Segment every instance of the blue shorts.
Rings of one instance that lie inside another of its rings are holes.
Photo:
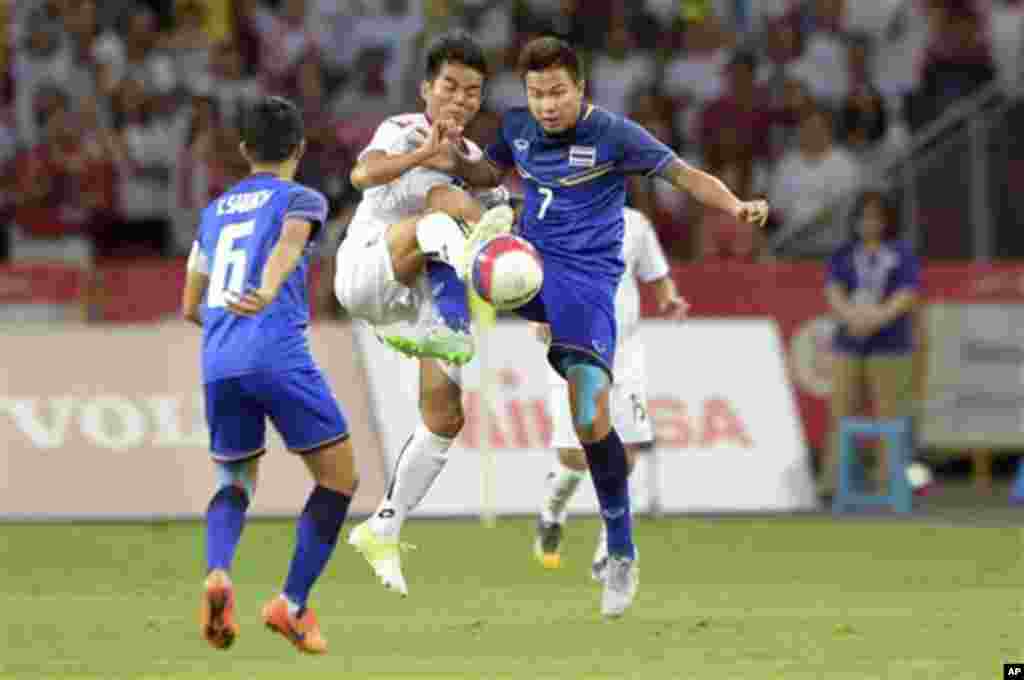
[[[531,321],[550,324],[552,343],[548,355],[549,364],[564,377],[561,360],[567,354],[581,354],[601,367],[612,379],[617,335],[614,302],[618,282],[595,277],[585,278],[560,266],[547,257],[544,261],[544,278],[541,290],[536,297],[517,311],[520,316]]]
[[[210,432],[212,457],[217,461],[232,462],[260,456],[265,450],[266,418],[270,419],[289,449],[296,453],[310,452],[331,443],[343,440],[349,436],[348,424],[335,397],[320,371],[315,368],[305,368],[279,373],[257,373],[211,382],[205,385],[205,409]]]

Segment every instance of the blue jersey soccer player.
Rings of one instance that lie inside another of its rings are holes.
[[[524,180],[526,191],[519,232],[539,250],[545,265],[545,280],[540,294],[519,311],[526,319],[550,324],[549,362],[567,380],[574,427],[584,449],[607,530],[608,567],[605,573],[601,612],[608,617],[620,616],[631,604],[636,592],[637,578],[627,483],[627,463],[623,444],[609,419],[609,395],[616,344],[615,294],[623,269],[623,213],[628,173],[659,175],[702,202],[745,220],[763,225],[769,206],[763,201],[741,202],[721,181],[682,162],[674,152],[637,124],[584,102],[585,86],[580,59],[572,47],[560,39],[547,37],[533,40],[524,47],[519,64],[526,90],[528,107],[506,112],[498,139],[479,160],[454,152],[441,159],[447,168],[477,187],[497,186],[506,171],[514,168]]]
[[[305,333],[310,319],[306,280],[310,252],[327,216],[327,202],[321,194],[292,180],[305,147],[302,117],[295,105],[283,98],[271,97],[258,101],[244,117],[241,150],[253,172],[205,208],[189,261],[183,300],[184,316],[203,327],[202,367],[206,411],[218,486],[206,512],[207,575],[201,609],[201,634],[214,648],[229,648],[239,631],[234,616],[234,594],[229,572],[256,484],[259,458],[265,451],[265,420],[269,418],[291,451],[301,455],[316,483],[298,520],[296,547],[281,596],[273,597],[263,609],[264,622],[306,653],[324,653],[327,646],[312,610],[307,607],[309,592],[331,557],[357,482],[348,425],[336,399],[312,357]]]

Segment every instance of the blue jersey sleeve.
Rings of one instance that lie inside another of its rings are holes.
[[[314,227],[314,234],[310,240],[315,240],[322,230],[322,226],[326,223],[328,208],[328,203],[325,197],[319,192],[307,187],[301,187],[290,196],[283,219],[295,218],[306,220],[312,223]]]
[[[514,157],[512,149],[508,141],[508,127],[510,115],[506,114],[504,118],[496,141],[488,145],[484,154],[487,159],[504,168],[514,165]]]
[[[921,286],[920,269],[920,264],[916,255],[908,248],[903,248],[900,252],[900,261],[893,277],[893,291],[906,290],[919,291]]]
[[[623,119],[619,128],[619,141],[622,153],[620,164],[620,171],[627,173],[646,173],[651,175],[659,173],[668,163],[677,158],[675,152],[669,147],[657,139],[643,127],[629,119]]]
[[[856,284],[849,256],[848,258],[849,249],[844,247],[833,254],[829,259],[827,269],[826,286],[839,285],[848,293],[854,290]]]

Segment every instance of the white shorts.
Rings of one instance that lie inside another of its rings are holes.
[[[614,368],[616,380],[611,389],[610,400],[611,421],[624,444],[639,444],[652,442],[655,437],[648,413],[644,347],[635,335],[625,340],[617,349]],[[551,448],[581,448],[575,432],[570,408],[568,384],[552,370],[552,383],[547,402],[552,421]]]
[[[411,288],[396,280],[384,230],[374,235],[352,234],[341,243],[336,256],[335,293],[339,302],[349,315],[377,326],[401,322],[414,322],[418,319],[425,292],[429,292],[422,276],[418,288]]]
[[[335,293],[339,302],[352,317],[379,328],[401,323],[422,328],[434,322],[436,316],[428,277],[423,273],[417,279],[416,285],[413,289],[396,280],[386,239],[382,230],[377,238],[353,235],[343,240],[336,257]],[[439,361],[442,371],[457,385],[462,385],[462,368]],[[410,331],[409,326],[387,330],[401,335]]]

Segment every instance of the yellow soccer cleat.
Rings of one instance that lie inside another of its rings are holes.
[[[408,544],[400,543],[397,539],[379,537],[373,532],[368,520],[354,528],[349,534],[348,543],[360,553],[370,565],[384,587],[398,593],[405,598],[408,594],[408,588],[401,569],[401,551],[415,548]]]

